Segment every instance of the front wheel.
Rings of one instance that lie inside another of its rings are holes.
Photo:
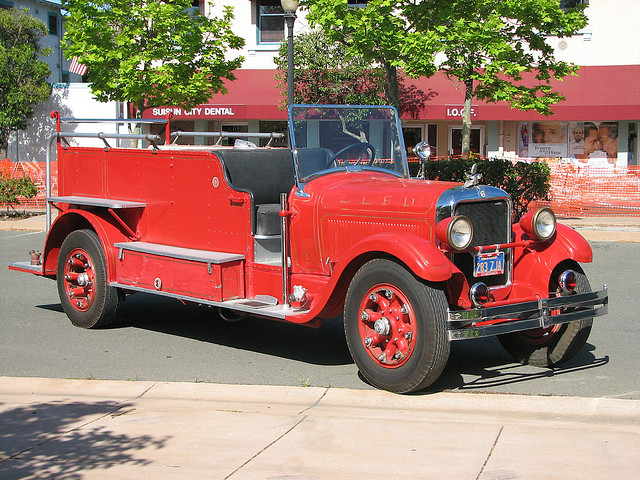
[[[363,376],[376,387],[398,393],[407,393],[425,388],[439,377],[446,364],[449,354],[446,323],[447,302],[443,291],[418,279],[402,265],[387,259],[375,259],[365,264],[354,276],[347,292],[344,317],[346,338],[351,355]]]
[[[589,336],[593,320],[589,318],[564,324],[555,325],[547,328],[541,328],[499,335],[498,339],[507,352],[513,356],[519,363],[542,367],[553,367],[568,360],[576,355],[584,346]],[[576,263],[571,268],[576,272],[577,278],[576,293],[586,293],[591,291],[590,285],[586,276]],[[553,271],[550,287],[550,295],[558,295],[560,290],[555,280],[564,268]]]
[[[99,239],[96,233],[91,230],[77,230],[68,235],[63,242],[59,253],[57,271],[57,282],[60,299],[64,310],[68,317],[75,326],[86,328],[103,327],[111,323],[115,317],[120,301],[118,289],[108,286],[105,256]]]

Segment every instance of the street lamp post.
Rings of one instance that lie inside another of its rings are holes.
[[[288,94],[288,105],[292,105],[294,102],[294,63],[293,40],[293,29],[296,16],[296,12],[299,2],[294,0],[281,0],[281,5],[285,13],[285,19],[287,27],[288,55],[287,63],[288,62],[287,82]]]

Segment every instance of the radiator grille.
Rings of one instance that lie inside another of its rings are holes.
[[[484,246],[507,243],[510,241],[511,231],[509,205],[506,200],[488,200],[490,201],[458,203],[455,207],[455,215],[465,215],[472,220],[474,228],[474,236],[471,246]],[[490,287],[505,285],[509,282],[511,266],[511,249],[502,249],[505,253],[505,274],[491,276],[480,279],[473,278],[473,255],[469,253],[455,254],[453,260],[456,265],[465,275],[470,285],[480,280]]]
[[[463,214],[470,218],[474,227],[474,235],[472,246],[490,245],[500,243],[508,243],[510,235],[509,214],[509,207],[506,201],[502,200],[491,200],[493,201],[460,203],[455,208],[455,215]]]

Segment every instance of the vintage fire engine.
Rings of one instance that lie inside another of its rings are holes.
[[[503,190],[479,184],[479,174],[473,171],[465,185],[410,177],[399,116],[392,107],[294,105],[289,108],[290,148],[256,147],[260,134],[249,134],[235,146],[161,144],[159,135],[93,135],[105,142],[104,148],[70,146],[66,138],[89,135],[60,131],[61,119],[49,145],[57,144],[59,192],[47,200],[59,213],[49,228],[41,261],[11,263],[9,268],[56,279],[62,306],[73,324],[85,328],[108,326],[126,295],[145,292],[218,307],[223,318],[233,320],[248,315],[313,326],[342,314],[348,347],[361,373],[375,386],[399,393],[422,389],[437,380],[447,362],[451,341],[497,335],[504,348],[520,362],[549,368],[574,356],[585,345],[594,317],[607,313],[608,290],[592,291],[579,263],[592,261],[591,247],[578,233],[558,223],[549,207],[532,211],[513,225],[511,198]],[[145,141],[145,148],[115,147],[113,137]],[[416,149],[426,157],[425,144]],[[181,132],[181,136],[205,133]]]

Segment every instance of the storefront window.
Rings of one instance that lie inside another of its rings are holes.
[[[449,134],[449,151],[451,155],[462,155],[462,127],[450,127]],[[470,151],[475,154],[482,155],[484,154],[482,150],[484,139],[484,127],[480,126],[481,127],[472,127],[470,142]]]
[[[560,8],[564,10],[574,8],[578,5],[583,4],[587,4],[590,2],[587,0],[560,0]]]
[[[222,124],[221,129],[222,132],[239,133],[244,133],[248,132],[248,124]],[[236,138],[230,137],[232,138],[223,138],[220,145],[227,146],[233,146],[235,142]],[[247,140],[246,138],[242,138],[243,140]]]
[[[280,0],[258,0],[258,39],[259,43],[277,43],[284,41],[284,12],[281,6]]]
[[[259,121],[259,131],[262,133],[281,133],[286,134],[284,138],[277,139],[273,139],[270,144],[271,147],[288,147],[288,142],[287,138],[288,136],[288,122],[284,121]],[[266,146],[270,139],[260,139],[260,146]]]

